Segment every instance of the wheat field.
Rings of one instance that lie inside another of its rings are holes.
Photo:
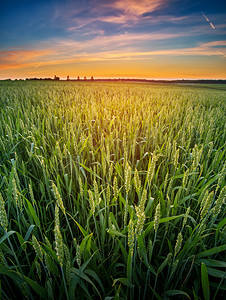
[[[94,82],[13,82],[1,81],[0,86],[0,283],[2,299],[141,299],[223,299],[226,290],[225,263],[226,238],[225,230],[226,118],[226,93],[222,86],[195,86]]]

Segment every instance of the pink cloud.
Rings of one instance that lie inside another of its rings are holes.
[[[11,51],[0,51],[0,62],[3,63],[10,63],[15,61],[16,60],[23,62],[37,60],[35,59],[45,56],[50,55],[54,52],[51,50],[15,50]]]
[[[139,0],[141,1],[133,0],[126,0],[120,1],[122,0],[118,0],[114,2],[113,2],[112,6],[116,9],[121,10],[128,14],[133,15],[141,15],[148,12],[152,12],[163,5],[165,1],[161,0],[151,0],[153,1],[147,0]]]
[[[225,48],[226,44],[226,41],[220,40],[201,44],[195,47],[179,49],[165,49],[159,50],[141,51],[139,45],[146,41],[163,40],[184,36],[184,34],[166,34],[162,33],[148,34],[137,34],[128,33],[112,36],[99,36],[91,40],[84,41],[64,40],[54,40],[37,45],[36,50],[24,50],[24,49],[9,51],[0,51],[0,69],[27,68],[39,68],[43,66],[85,62],[119,60],[123,60],[150,59],[156,56],[200,56],[220,56],[225,58],[226,54]]]
[[[98,3],[98,6],[92,8],[93,13],[97,14],[95,20],[111,23],[120,24],[126,24],[129,22],[137,22],[141,18],[143,14],[147,13],[152,12],[162,7],[168,0],[138,0],[140,1],[134,0],[116,0],[111,2],[103,3]],[[104,13],[110,11],[115,12],[112,15],[100,16],[106,14]],[[84,24],[87,20],[83,20]]]

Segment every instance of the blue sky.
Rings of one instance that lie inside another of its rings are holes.
[[[73,1],[33,1],[5,1],[1,3],[0,20],[0,78],[52,77],[56,74],[63,78],[69,75],[73,77],[82,76],[107,77],[171,78],[226,78],[226,1],[201,1],[131,0],[125,0],[99,1],[95,0]]]

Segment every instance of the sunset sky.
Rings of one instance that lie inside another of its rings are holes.
[[[226,79],[226,1],[218,0],[211,1],[207,0],[194,1],[180,0],[91,0],[77,1],[43,0],[9,1],[1,1],[0,16],[0,79],[11,78],[42,77],[52,77],[56,75],[63,79],[68,75],[72,78],[87,76],[102,77],[127,77],[164,79],[187,78],[191,79],[208,78]]]

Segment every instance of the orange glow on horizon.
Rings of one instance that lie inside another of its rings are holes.
[[[160,57],[155,57],[155,59],[142,59],[133,61],[127,60],[119,60],[105,61],[93,60],[75,63],[71,62],[66,63],[60,61],[20,64],[12,64],[9,66],[2,66],[0,74],[0,79],[5,79],[9,78],[13,79],[20,78],[22,79],[35,77],[40,78],[51,77],[52,79],[55,74],[65,80],[68,75],[72,78],[76,79],[78,75],[81,78],[85,76],[89,77],[94,76],[94,78],[139,78],[162,79],[226,79],[226,75],[225,68],[220,59],[212,61],[208,57],[196,58],[198,64],[192,64],[189,58],[186,60],[180,57],[176,59],[170,57],[166,58]]]

